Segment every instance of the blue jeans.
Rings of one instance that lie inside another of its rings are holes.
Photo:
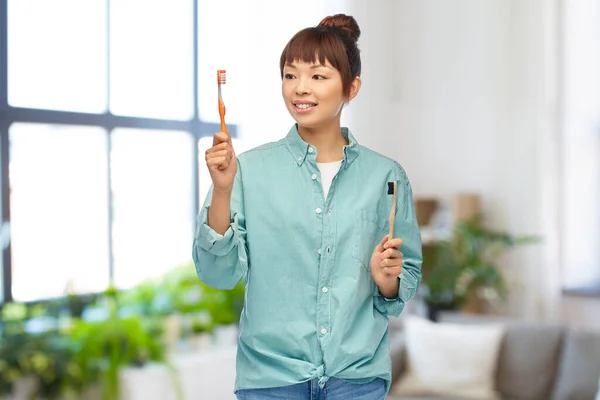
[[[243,389],[236,392],[237,400],[266,400],[270,399],[293,400],[385,400],[386,392],[386,387],[384,379],[378,378],[369,383],[363,384],[357,384],[334,378],[330,378],[326,383],[322,390],[318,385],[318,380],[314,380],[289,386],[263,389]]]

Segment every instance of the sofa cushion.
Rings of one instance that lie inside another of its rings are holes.
[[[560,365],[558,371],[559,372],[553,397],[554,400],[576,400],[593,399],[598,389],[598,378],[600,375],[600,332],[582,332],[574,330],[567,333],[563,348]]]
[[[405,342],[407,359],[406,371],[391,388],[391,394],[407,397],[423,395],[438,395],[446,398],[451,397],[478,399],[496,399],[495,382],[498,358],[504,332],[504,326],[492,324],[475,326],[447,323],[436,323],[420,318],[410,316],[406,322]]]
[[[560,327],[522,323],[507,324],[506,332],[502,345],[499,358],[497,381],[497,389],[505,397],[520,399],[537,399],[544,400],[549,399],[552,390],[557,368],[564,329]]]

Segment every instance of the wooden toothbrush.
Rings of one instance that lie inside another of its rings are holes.
[[[388,195],[393,195],[392,201],[392,205],[390,214],[389,219],[389,236],[388,240],[392,240],[394,233],[394,229],[396,212],[397,192],[397,181],[388,182]]]
[[[220,117],[220,123],[221,125],[220,130],[225,133],[229,135],[225,122],[225,114],[226,110],[224,102],[222,97],[221,86],[226,83],[226,70],[217,70],[218,82],[218,106]]]

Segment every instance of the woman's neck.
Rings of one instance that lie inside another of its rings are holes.
[[[331,126],[320,128],[307,128],[298,125],[298,131],[302,139],[317,149],[317,159],[316,161],[321,163],[338,161],[343,159],[343,147],[349,144],[346,139],[342,134],[340,124],[335,124]]]

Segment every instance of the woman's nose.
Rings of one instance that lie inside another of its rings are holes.
[[[305,95],[310,93],[310,86],[306,81],[305,79],[299,79],[298,82],[298,84],[296,88],[296,94],[301,95]]]

